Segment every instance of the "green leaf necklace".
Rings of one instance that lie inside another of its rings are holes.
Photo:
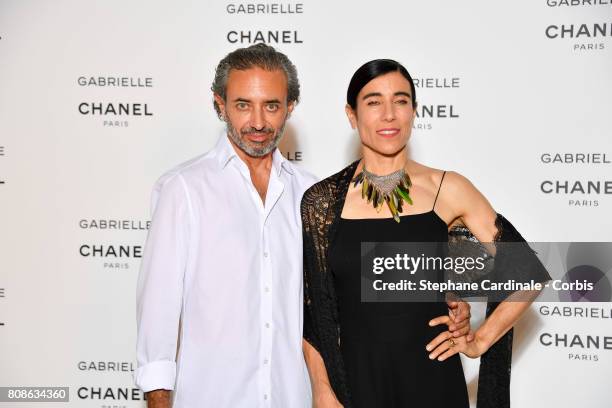
[[[381,210],[383,203],[386,203],[395,221],[399,223],[400,221],[399,213],[402,213],[402,203],[405,201],[412,206],[413,202],[409,195],[409,190],[412,184],[410,178],[403,168],[384,176],[379,176],[368,171],[364,165],[363,170],[353,178],[354,188],[361,184],[362,186],[361,195],[363,199],[367,199],[368,203],[372,203],[373,207],[379,212]]]

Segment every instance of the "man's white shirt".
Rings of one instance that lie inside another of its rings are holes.
[[[226,135],[222,135],[213,150],[177,167],[160,178],[155,186],[152,197],[152,219],[137,285],[137,321],[138,327],[136,384],[145,392],[157,389],[174,389],[174,408],[207,407],[273,407],[277,408],[310,407],[311,401],[309,379],[302,352],[303,301],[301,199],[305,190],[317,181],[313,176],[291,164],[276,148],[264,205],[252,182],[247,166],[237,155]]]

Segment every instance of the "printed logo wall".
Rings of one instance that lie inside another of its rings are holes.
[[[399,1],[359,2],[284,1],[271,3],[212,1],[182,1],[174,4],[109,1],[102,7],[91,2],[64,0],[51,6],[34,1],[6,1],[0,5],[0,178],[0,363],[0,386],[69,386],[71,407],[142,407],[144,396],[132,383],[135,366],[135,284],[150,219],[149,196],[153,183],[164,171],[211,148],[225,128],[214,113],[210,88],[216,62],[231,50],[257,42],[267,42],[287,53],[297,66],[302,86],[302,100],[290,118],[281,153],[321,177],[334,173],[358,155],[356,137],[344,114],[346,88],[353,71],[372,58],[394,58],[405,64],[416,80],[419,107],[410,144],[411,154],[420,162],[465,174],[529,241],[612,241],[611,117],[612,61],[612,6],[609,1],[550,0],[472,3]],[[513,407],[608,406],[606,380],[612,366],[609,303],[541,303],[533,306],[516,330],[512,379]],[[475,401],[478,361],[463,360],[471,397]],[[607,259],[577,260],[575,253],[567,260],[568,271],[580,262],[606,272],[612,265]],[[482,317],[482,304],[473,308]]]

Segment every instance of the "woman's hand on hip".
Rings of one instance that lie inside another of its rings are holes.
[[[446,331],[437,336],[427,347],[427,351],[430,351],[429,358],[433,360],[443,361],[459,352],[471,358],[478,358],[488,350],[490,346],[486,341],[478,336],[475,336],[472,341],[468,341],[467,336],[453,337],[450,331]]]

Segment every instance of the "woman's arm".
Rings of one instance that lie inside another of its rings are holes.
[[[327,373],[324,362],[319,352],[307,341],[303,339],[302,341],[304,358],[308,369],[312,388],[313,400],[313,408],[341,408],[342,406],[338,400],[331,386]]]
[[[455,354],[460,352],[471,358],[476,358],[482,355],[506,333],[513,327],[538,294],[540,291],[520,291],[510,296],[515,296],[520,297],[521,301],[512,301],[506,300],[501,303],[475,332],[473,341],[468,342],[465,336],[453,339],[454,345],[448,339],[438,338],[431,342],[435,350],[430,354],[430,358],[442,361]],[[525,301],[526,298],[531,300]]]
[[[466,226],[475,237],[494,255],[496,250],[494,243],[498,231],[495,221],[498,215],[486,198],[464,177],[454,172],[448,172],[439,199],[440,204],[438,211],[452,223]],[[430,344],[434,350],[430,355],[431,360],[437,358],[441,361],[460,351],[472,358],[479,357],[512,328],[539,293],[539,291],[520,291],[514,293],[500,304],[474,333],[474,341],[468,342],[463,337],[449,341],[445,337],[437,338]]]

